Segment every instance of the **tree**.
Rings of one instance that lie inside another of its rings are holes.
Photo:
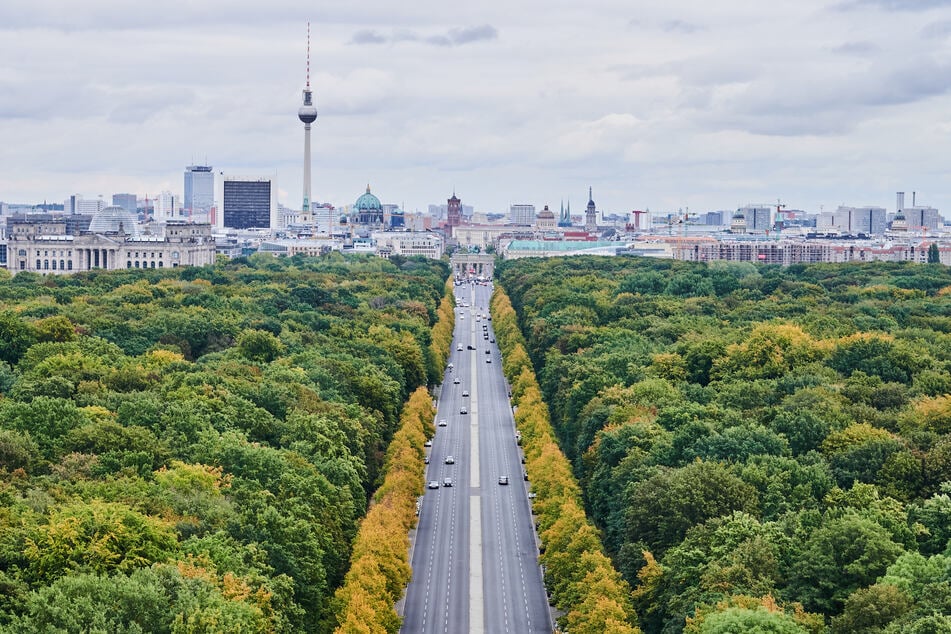
[[[710,519],[738,510],[753,513],[757,512],[758,504],[755,489],[734,475],[722,464],[698,460],[682,468],[665,470],[650,478],[631,486],[625,518],[625,530],[630,541],[641,541],[650,546],[652,552],[663,553],[671,546],[679,542],[691,527]]]
[[[927,262],[930,264],[940,264],[940,255],[939,248],[937,243],[932,243],[929,247],[928,251]]]
[[[789,570],[791,596],[809,608],[829,614],[837,614],[841,611],[848,596],[857,589],[871,584],[902,554],[902,547],[894,542],[887,530],[875,522],[853,513],[848,513],[840,517],[826,521],[807,538],[801,550],[796,554]]]

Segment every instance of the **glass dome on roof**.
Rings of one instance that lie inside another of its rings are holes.
[[[139,237],[139,228],[136,216],[128,210],[119,206],[107,206],[95,213],[89,225],[89,232],[94,233],[124,233],[133,237]]]
[[[369,184],[364,195],[362,195],[356,200],[355,207],[357,211],[382,211],[382,203],[376,196],[371,193]]]

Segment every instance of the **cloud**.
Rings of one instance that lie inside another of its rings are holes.
[[[920,32],[922,37],[930,39],[941,39],[947,37],[951,32],[951,21],[946,20],[931,23],[922,28]]]
[[[865,41],[860,42],[847,42],[832,48],[831,51],[838,54],[856,56],[860,57],[869,56],[878,52],[881,50],[879,46],[871,42]]]
[[[689,34],[693,34],[700,30],[700,26],[684,21],[674,19],[676,20],[669,20],[664,22],[660,25],[663,30],[667,32]]]
[[[480,41],[494,40],[498,38],[498,32],[496,28],[488,24],[484,24],[479,26],[460,28],[450,30],[449,36],[454,44],[459,45]]]
[[[443,47],[461,46],[482,41],[494,40],[498,38],[498,30],[490,24],[450,29],[446,32],[427,35],[422,35],[416,31],[407,29],[395,30],[388,36],[374,30],[359,30],[351,38],[350,43],[357,45],[376,45],[388,43],[417,42],[432,46]]]
[[[861,10],[870,7],[877,8],[888,11],[902,11],[906,12],[923,11],[951,7],[951,0],[850,0],[839,5],[839,8],[845,10]]]
[[[370,30],[362,30],[355,33],[351,39],[351,43],[360,45],[363,44],[382,44],[387,42],[388,38],[376,31]]]

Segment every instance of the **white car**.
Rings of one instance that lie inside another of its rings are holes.
[[[429,481],[428,484],[428,488],[431,489],[437,489],[440,487],[439,482],[434,480],[435,481]]]
[[[444,463],[448,465],[450,465],[454,464],[454,458],[451,454],[445,458]]]
[[[492,363],[492,362],[491,358],[486,358],[486,363]]]
[[[438,426],[441,427],[446,427],[447,425],[447,423],[446,419],[440,419],[438,423]]]
[[[433,443],[431,439],[427,439],[424,443],[424,447],[432,447],[432,445]]]
[[[462,397],[469,397],[469,392],[468,390],[464,390],[462,393]]]
[[[462,415],[468,414],[468,411],[466,407],[462,407],[460,410],[460,414],[464,414]]]
[[[456,350],[459,351],[463,351],[464,349],[462,345],[463,344],[458,344]]]
[[[454,384],[460,384],[460,379],[457,377],[455,377],[453,381]]]

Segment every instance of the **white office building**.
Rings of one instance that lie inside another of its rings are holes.
[[[535,206],[530,204],[513,204],[510,208],[510,220],[513,225],[532,226],[535,224],[536,215]]]

